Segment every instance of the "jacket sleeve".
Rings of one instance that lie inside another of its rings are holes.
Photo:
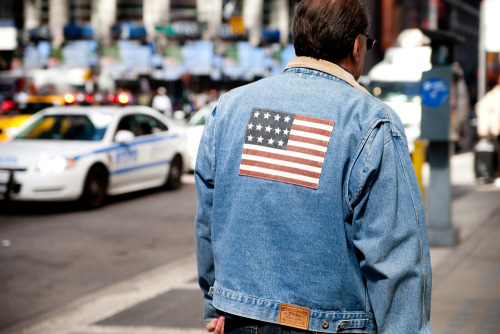
[[[367,308],[372,307],[377,325],[378,333],[432,333],[430,322],[431,270],[423,201],[408,150],[405,137],[396,130],[392,122],[382,122],[374,125],[366,136],[352,167],[347,188],[348,206],[352,214],[353,234],[353,244],[358,255],[361,271],[365,281],[368,295]]]
[[[212,113],[207,119],[202,137],[199,146],[194,174],[197,190],[198,197],[197,212],[195,223],[196,254],[197,258],[198,279],[200,287],[204,295],[204,319],[206,325],[213,318],[219,317],[216,310],[212,305],[212,297],[209,289],[214,285],[215,277],[211,237],[211,231],[214,188],[214,155],[215,120],[216,108]]]

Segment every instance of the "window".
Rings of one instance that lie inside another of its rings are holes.
[[[119,123],[117,128],[117,132],[121,130],[125,130],[130,131],[136,136],[140,136],[142,133],[137,121],[135,117],[135,115],[127,115],[122,118]]]
[[[90,22],[91,18],[91,5],[90,0],[69,0],[69,12],[70,22],[81,23],[85,23]]]
[[[117,0],[117,22],[126,21],[143,21],[143,9],[142,0]]]
[[[34,139],[57,140],[73,140],[96,141],[102,140],[106,129],[107,124],[102,124],[102,127],[96,126],[86,115],[47,115],[42,118],[27,128],[16,137],[16,139]]]
[[[170,5],[170,15],[171,21],[183,20],[196,21],[197,19],[196,0],[171,0]]]
[[[168,130],[166,126],[161,122],[155,118],[152,117],[148,115],[137,115],[137,120],[140,128],[143,135],[147,135],[156,133],[166,131]]]

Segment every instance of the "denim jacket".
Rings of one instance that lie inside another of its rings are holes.
[[[195,227],[199,282],[205,298],[205,322],[223,312],[270,323],[279,323],[282,315],[280,305],[293,305],[307,311],[308,319],[301,324],[311,331],[330,333],[432,333],[430,322],[431,270],[423,201],[408,150],[403,126],[397,115],[385,104],[373,97],[357,83],[351,74],[335,64],[310,58],[298,57],[291,61],[282,74],[257,81],[230,91],[222,96],[207,121],[200,144],[195,171],[198,199]]]

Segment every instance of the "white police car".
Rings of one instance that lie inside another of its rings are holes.
[[[154,109],[142,106],[106,107],[94,107],[56,107],[42,110],[29,119],[20,130],[19,134],[11,140],[0,143],[0,197],[4,200],[33,201],[61,201],[80,200],[85,207],[92,208],[100,206],[107,195],[117,195],[164,185],[170,188],[178,188],[181,184],[181,176],[190,165],[185,132]]]

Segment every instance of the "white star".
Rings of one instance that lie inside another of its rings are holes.
[[[248,129],[251,129],[249,130],[253,129],[253,126],[255,126],[251,123],[248,124]]]
[[[274,120],[277,121],[279,121],[280,117],[278,114],[274,116]]]
[[[260,125],[259,123],[256,127],[256,130],[261,131],[262,127],[261,123]]]
[[[285,136],[288,135],[289,131],[290,130],[285,129],[283,132],[283,133]]]
[[[282,131],[278,128],[275,129],[275,134],[278,134]]]
[[[271,116],[269,115],[271,114],[267,113],[265,115],[264,113],[264,118],[267,119]]]
[[[280,140],[278,143],[278,146],[283,146],[284,142]]]
[[[257,138],[257,139],[259,143],[262,143],[264,138],[260,136]]]
[[[273,145],[274,141],[272,138],[268,140],[268,144],[271,145]]]
[[[289,122],[290,118],[289,116],[286,116],[284,119],[285,122]]]
[[[265,128],[266,132],[271,132],[272,128],[269,126],[268,126]]]
[[[254,117],[258,118],[260,114],[257,110],[254,114]]]
[[[251,135],[250,135],[246,138],[248,138],[248,141],[252,141],[253,140],[253,136]]]

